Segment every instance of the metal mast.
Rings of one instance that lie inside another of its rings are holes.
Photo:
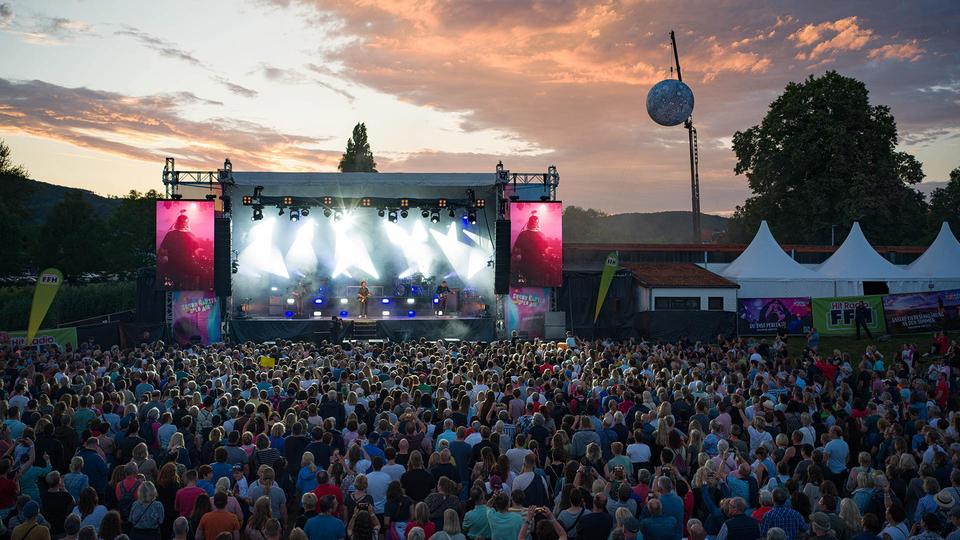
[[[692,212],[693,242],[699,244],[702,240],[701,231],[700,198],[698,167],[698,142],[696,129],[693,124],[692,115],[684,122],[684,126],[688,131],[688,136],[690,156]],[[678,53],[674,31],[670,30],[670,37],[675,61],[678,80],[682,83],[682,76]]]

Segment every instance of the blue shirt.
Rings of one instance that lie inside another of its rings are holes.
[[[304,530],[309,540],[338,540],[345,539],[346,535],[346,530],[342,521],[330,515],[325,514],[321,514],[307,520]]]
[[[211,482],[215,485],[218,480],[223,477],[231,478],[233,466],[229,463],[223,462],[216,462],[211,464],[212,474],[212,478]]]
[[[787,540],[795,540],[800,532],[805,532],[809,529],[806,521],[800,513],[790,508],[783,506],[776,506],[764,515],[760,525],[760,532],[763,537],[766,537],[767,533],[771,528],[778,527],[782,529],[786,532]]]
[[[846,442],[841,439],[833,439],[826,444],[824,449],[829,455],[827,465],[829,470],[834,474],[838,474],[847,469],[847,462],[849,455],[849,447]]]

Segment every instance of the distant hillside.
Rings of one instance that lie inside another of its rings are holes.
[[[30,223],[35,225],[42,224],[51,210],[62,201],[66,192],[82,192],[85,200],[92,206],[99,217],[104,218],[111,214],[119,203],[118,199],[101,196],[87,190],[56,185],[34,180],[25,181],[31,187],[32,192],[28,199],[22,203],[30,212]]]
[[[630,243],[686,243],[690,241],[691,227],[691,213],[684,211],[670,211],[651,213],[630,213],[605,216],[591,219],[592,223],[583,223],[576,219],[564,221],[563,233],[565,242]],[[704,240],[709,240],[715,232],[725,231],[729,218],[707,214],[701,214],[701,226]]]

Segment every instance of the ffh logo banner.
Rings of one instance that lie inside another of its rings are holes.
[[[49,268],[44,270],[39,274],[32,302],[25,342],[31,344],[39,329],[63,281],[63,274],[57,269],[53,268]]]

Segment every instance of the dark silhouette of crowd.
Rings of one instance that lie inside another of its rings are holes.
[[[907,345],[897,358],[885,358],[870,344],[861,351],[790,350],[782,340],[718,339],[716,343],[633,341],[524,341],[515,337],[500,342],[420,341],[386,344],[273,342],[181,347],[158,342],[125,349],[84,344],[76,351],[0,349],[3,383],[0,407],[0,517],[4,536],[16,540],[306,540],[351,539],[406,540],[641,539],[648,540],[960,540],[960,415],[956,411],[957,344],[922,353]]]

